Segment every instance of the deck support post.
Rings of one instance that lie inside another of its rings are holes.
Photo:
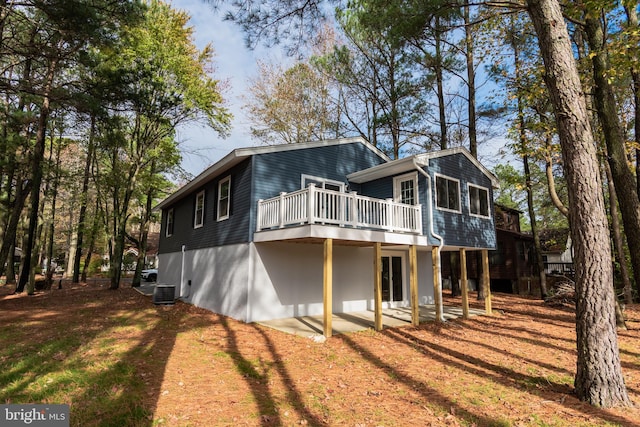
[[[380,331],[383,329],[382,316],[382,279],[381,274],[382,270],[381,266],[382,262],[382,256],[381,243],[377,241],[374,245],[373,257],[374,255],[374,326],[376,331]]]
[[[418,326],[420,321],[419,320],[419,313],[420,313],[418,297],[417,263],[417,247],[414,245],[410,245],[409,248],[410,282],[411,315],[412,323],[413,326]]]
[[[483,288],[485,291],[485,311],[487,315],[492,315],[492,308],[491,295],[490,282],[489,263],[488,250],[485,249],[481,251],[482,259],[482,276]]]
[[[333,241],[330,237],[324,240],[324,244],[323,292],[323,315],[324,335],[327,339],[332,336],[332,303],[333,261]]]
[[[460,277],[460,286],[461,290],[462,302],[463,318],[468,320],[469,316],[469,310],[468,287],[467,262],[466,261],[466,249],[461,248],[459,252],[460,258],[460,268],[461,272]]]
[[[440,247],[434,246],[432,249],[432,256],[433,278],[434,288],[435,310],[436,308],[435,317],[435,322],[444,322],[443,313],[442,288],[441,270],[441,266]]]

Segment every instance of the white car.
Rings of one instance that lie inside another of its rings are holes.
[[[158,270],[156,269],[145,269],[147,270],[142,270],[141,277],[144,280],[150,282],[154,282],[157,280],[157,276]]]

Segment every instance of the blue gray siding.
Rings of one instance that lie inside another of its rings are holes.
[[[495,248],[496,242],[492,199],[493,201],[492,185],[490,179],[463,154],[439,157],[431,159],[429,167],[424,168],[431,178],[432,189],[431,194],[431,206],[429,202],[429,183],[424,175],[418,173],[418,201],[422,205],[423,223],[423,234],[428,236],[430,244],[439,244],[439,241],[430,235],[430,221],[429,208],[433,209],[434,232],[443,237],[445,245],[479,248]],[[436,209],[435,192],[435,177],[436,173],[460,180],[461,202],[461,213],[455,213]],[[488,219],[470,215],[467,183],[469,183],[489,189],[489,204],[490,210]],[[382,199],[393,198],[393,175],[361,184],[353,187],[359,194]],[[397,175],[405,175],[407,171]]]
[[[172,236],[166,238],[166,221],[167,209],[163,210],[159,253],[177,252],[181,250],[182,245],[186,245],[188,250],[248,242],[249,237],[251,181],[251,158],[248,159],[209,181],[198,189],[173,204],[170,208],[174,208],[174,232]],[[217,221],[218,182],[231,175],[230,217],[225,220]],[[194,228],[195,202],[196,196],[201,190],[205,190],[205,213],[203,226],[199,228]]]
[[[435,232],[443,237],[445,245],[491,249],[496,247],[496,237],[493,210],[493,196],[491,180],[466,157],[459,154],[431,159],[429,166],[426,170],[432,178],[433,187],[435,184],[435,177],[436,173],[460,180],[461,206],[461,214],[437,209],[435,199],[435,189],[433,189],[432,200],[434,228]],[[468,188],[468,183],[487,188],[489,192],[489,217],[485,218],[470,215]]]
[[[276,196],[281,192],[291,192],[301,189],[301,178],[303,174],[309,175],[341,182],[348,184],[347,175],[351,173],[385,163],[384,159],[360,143],[351,143],[317,147],[308,149],[286,151],[257,155],[253,157],[253,190],[251,216],[251,236],[255,230],[257,205],[258,200],[271,198]]]
[[[359,142],[347,144],[339,144],[303,149],[297,149],[254,155],[227,171],[221,173],[163,211],[159,253],[179,252],[184,244],[188,250],[250,242],[256,226],[257,201],[277,196],[281,192],[291,192],[301,188],[301,175],[305,174],[347,183],[346,175],[384,163],[384,159]],[[218,182],[231,175],[231,208],[229,220],[216,221],[217,214]],[[205,211],[204,226],[195,230],[193,226],[196,194],[205,190]],[[166,238],[166,215],[169,208],[174,208],[174,234]]]

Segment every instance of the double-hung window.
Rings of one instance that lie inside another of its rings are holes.
[[[469,207],[471,215],[485,217],[489,217],[489,192],[487,188],[471,184],[468,184],[469,198]]]
[[[460,204],[460,184],[459,180],[436,174],[435,178],[436,184],[436,205],[438,209],[451,211],[459,213],[461,212]]]
[[[218,189],[217,220],[219,221],[224,220],[229,218],[230,214],[230,199],[231,195],[230,190],[230,178],[232,177],[228,176],[220,181],[219,180]]]
[[[166,224],[165,236],[168,237],[172,236],[174,232],[174,209],[172,208],[167,211]]]
[[[199,228],[203,226],[205,208],[204,210],[205,202],[205,194],[204,190],[199,192],[196,196],[195,210],[194,221],[194,228]]]

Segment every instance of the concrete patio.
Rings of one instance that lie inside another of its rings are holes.
[[[323,336],[323,315],[277,319],[258,323],[265,326],[285,332],[305,337]],[[332,317],[332,335],[361,331],[374,328],[374,310],[349,313],[334,313]],[[398,327],[411,325],[411,307],[383,309],[382,317],[383,327]],[[420,305],[419,319],[421,323],[435,320],[435,305]],[[449,320],[462,317],[462,307],[443,306],[443,313],[445,320]],[[485,314],[484,310],[470,308],[469,312],[472,316]]]
[[[306,337],[323,337],[323,315],[307,316],[277,319],[257,323],[271,328],[295,335]],[[332,317],[332,334],[350,333],[369,329],[374,330],[375,314],[373,310],[344,313],[334,313]],[[406,306],[401,308],[387,308],[382,311],[383,328],[407,326],[411,325],[411,308]],[[420,305],[419,310],[419,318],[421,323],[435,320],[435,305]],[[444,319],[449,320],[462,317],[463,313],[461,307],[443,306]],[[147,296],[152,296],[156,283],[144,283],[139,287],[133,289]],[[484,310],[470,308],[468,313],[472,316],[485,314]]]

